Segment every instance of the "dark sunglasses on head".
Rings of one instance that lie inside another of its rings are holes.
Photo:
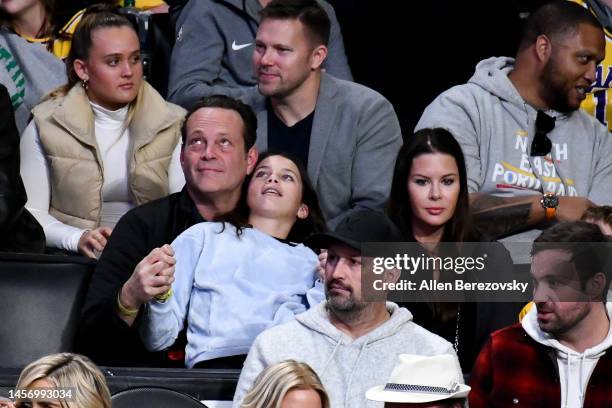
[[[538,110],[535,125],[535,134],[531,145],[530,156],[544,156],[550,153],[552,149],[552,143],[547,134],[553,130],[555,126],[555,118],[548,115],[542,111]]]

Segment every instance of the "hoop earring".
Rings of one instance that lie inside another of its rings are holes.
[[[88,88],[88,81],[89,80],[85,79],[81,81],[81,84],[85,91],[86,90],[87,92]]]

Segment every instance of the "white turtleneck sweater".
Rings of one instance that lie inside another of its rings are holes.
[[[120,133],[128,112],[128,106],[112,111],[90,102],[94,114],[95,136],[103,163],[113,163],[103,166],[102,206],[101,211],[101,226],[114,227],[121,216],[135,205],[130,198],[128,183],[128,155],[130,143],[129,128]],[[26,208],[33,214],[44,229],[48,246],[76,252],[79,240],[85,230],[63,223],[49,214],[51,188],[49,174],[49,164],[46,159],[35,122],[31,121],[22,135],[20,144],[21,164],[21,174],[28,197]],[[178,143],[173,153],[169,168],[169,193],[180,191],[185,182],[180,163],[180,143]]]

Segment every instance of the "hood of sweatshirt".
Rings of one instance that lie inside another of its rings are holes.
[[[307,311],[296,316],[295,320],[265,331],[255,340],[243,369],[234,400],[234,407],[239,407],[243,397],[252,386],[252,382],[264,366],[291,358],[300,361],[305,361],[315,370],[328,390],[332,406],[349,408],[381,408],[383,403],[366,400],[364,396],[367,390],[388,378],[396,364],[398,354],[413,354],[426,355],[451,354],[456,362],[456,372],[457,382],[463,382],[460,365],[452,346],[449,342],[412,322],[412,315],[409,311],[390,302],[386,302],[386,308],[390,313],[390,318],[377,327],[362,336],[355,339],[339,330],[329,322],[327,302],[323,302]]]
[[[611,325],[606,338],[598,344],[590,348],[586,349],[583,353],[579,353],[562,344],[550,334],[546,333],[541,330],[537,321],[537,309],[534,305],[522,321],[522,326],[529,336],[537,342],[546,346],[554,348],[558,353],[578,355],[585,355],[586,358],[599,358],[603,352],[612,346],[612,325]],[[612,302],[606,302],[606,308],[608,316],[612,316]]]
[[[325,362],[322,369],[318,371],[319,376],[324,378],[328,369],[332,363],[336,354],[342,346],[349,346],[353,349],[358,348],[359,352],[357,358],[352,366],[348,380],[345,384],[343,399],[343,406],[346,407],[350,406],[349,402],[353,380],[355,375],[360,371],[360,361],[368,358],[366,349],[377,342],[397,334],[400,330],[412,321],[412,315],[407,309],[398,307],[395,303],[386,302],[386,307],[390,314],[390,318],[378,327],[367,334],[355,339],[341,331],[331,324],[328,317],[327,302],[323,302],[318,305],[308,313],[304,313],[296,317],[297,321],[311,330],[322,335],[324,339],[330,342],[333,348],[329,356],[324,356]]]
[[[612,346],[612,323],[610,326],[607,335],[602,342],[580,353],[562,344],[550,334],[542,331],[539,326],[537,319],[537,309],[534,305],[522,321],[522,326],[527,333],[532,339],[541,344],[554,349],[560,366],[564,365],[558,369],[566,369],[565,384],[562,384],[562,389],[565,393],[564,399],[567,406],[569,398],[567,394],[571,384],[577,382],[578,388],[581,398],[583,398],[586,384],[594,366],[599,358],[606,353],[606,350]],[[612,316],[612,303],[608,302],[606,308],[608,316]],[[577,367],[578,378],[572,378],[572,373],[576,371],[576,365]]]
[[[386,307],[390,314],[390,318],[378,327],[367,334],[356,339],[351,338],[350,336],[337,329],[330,321],[328,317],[327,302],[322,302],[313,309],[311,313],[304,313],[296,316],[296,320],[308,328],[324,336],[335,344],[346,345],[351,344],[355,345],[370,344],[394,335],[401,330],[403,326],[412,320],[413,316],[407,309],[401,308],[393,302],[386,302]]]
[[[477,64],[475,72],[468,82],[480,87],[504,101],[509,103],[517,108],[522,117],[516,121],[529,123],[530,119],[528,118],[531,114],[535,118],[536,109],[527,104],[509,78],[508,74],[514,69],[515,59],[508,57],[492,57],[481,61]],[[567,119],[568,115],[550,109],[545,111],[549,115],[553,117],[558,121]]]
[[[492,57],[481,61],[477,64],[475,72],[468,82],[477,85],[492,94],[503,100],[512,103],[522,110],[525,103],[523,99],[518,92],[510,80],[508,75],[514,68],[515,59],[507,57]]]

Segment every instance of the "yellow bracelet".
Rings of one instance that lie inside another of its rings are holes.
[[[169,298],[172,296],[172,288],[169,289],[169,290],[162,294],[155,296],[155,299],[158,301],[163,303],[164,302]]]
[[[120,292],[117,297],[117,307],[120,315],[127,317],[131,317],[137,315],[139,311],[138,307],[137,309],[128,308],[123,305],[122,304],[120,300]]]

